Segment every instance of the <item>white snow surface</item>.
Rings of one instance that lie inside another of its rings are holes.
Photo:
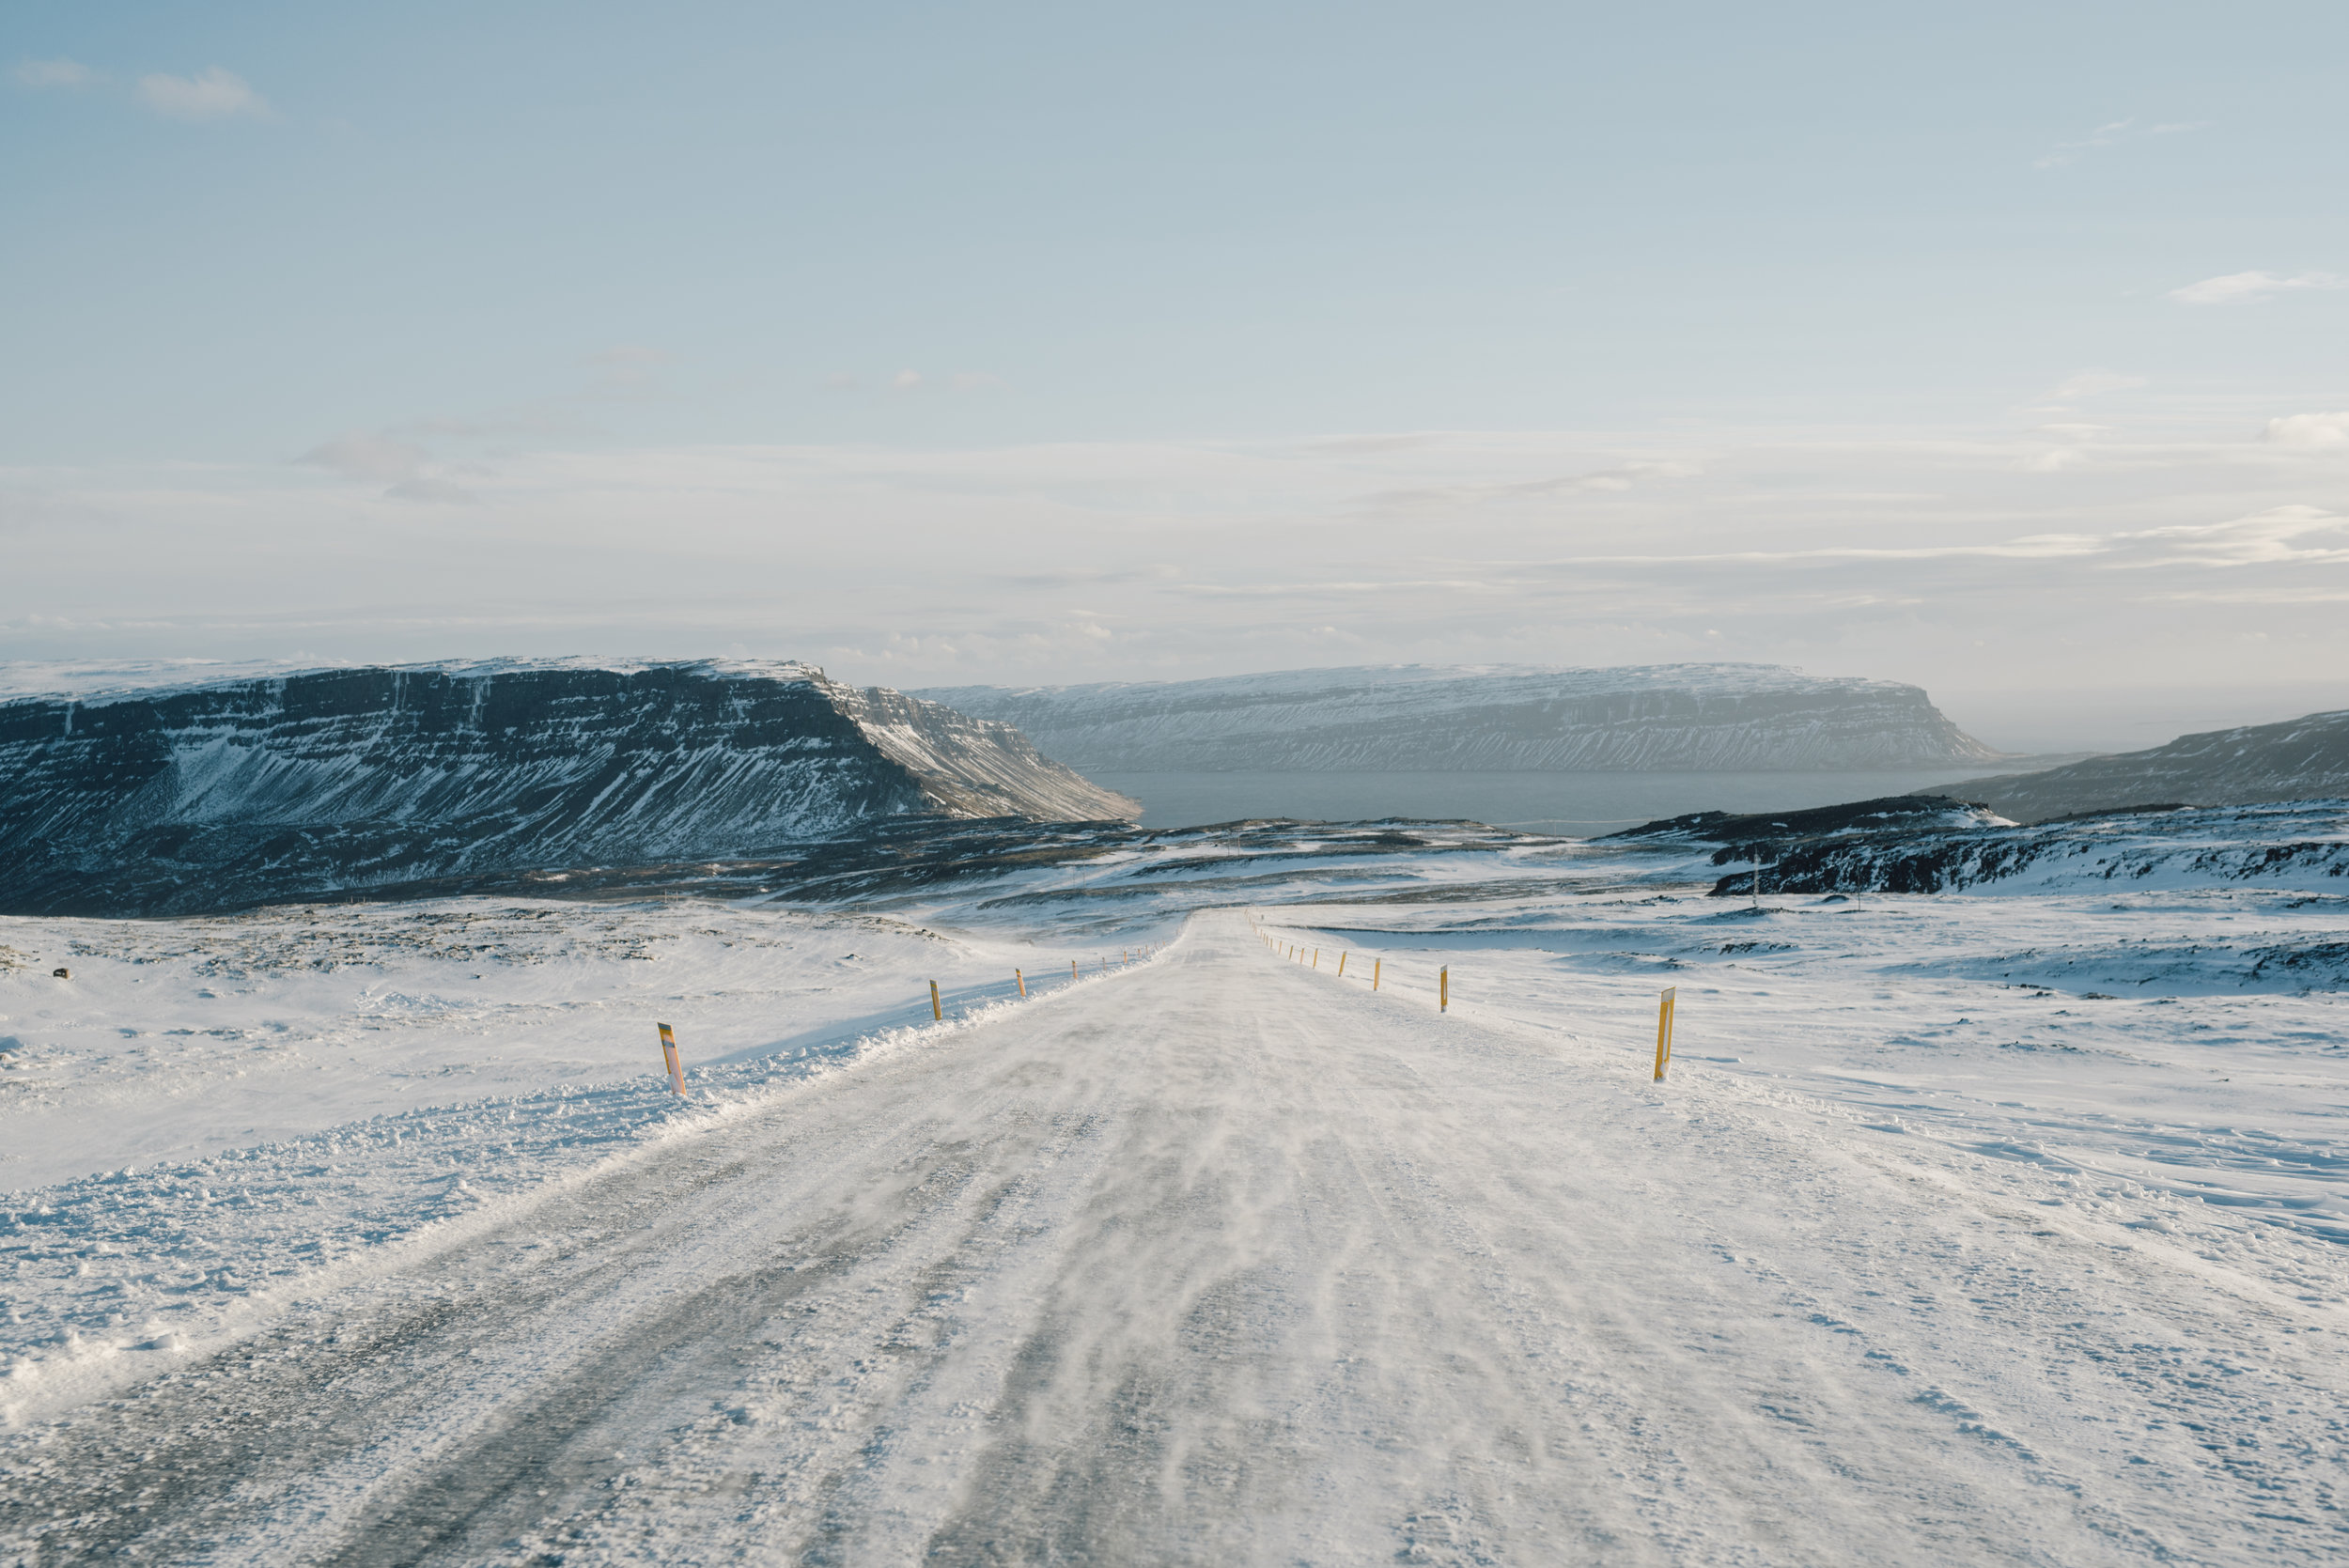
[[[2263,1563],[2339,1560],[2349,1373],[2349,1033],[2339,990],[2249,958],[2349,941],[2349,893],[2324,867],[1919,896],[1713,898],[1698,854],[1396,826],[1165,838],[1003,879],[816,911],[686,899],[629,905],[496,900],[284,908],[214,921],[0,921],[0,1560],[292,1561]],[[654,1022],[675,1024],[692,1067],[681,1103],[660,1078]],[[1652,1080],[1657,995],[1677,988],[1673,1067]]]

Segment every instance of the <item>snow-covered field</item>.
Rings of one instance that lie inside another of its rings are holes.
[[[690,896],[641,903],[457,900],[159,922],[0,921],[0,1560],[69,1561],[134,1547],[151,1560],[2270,1562],[2339,1559],[2349,1380],[2349,1030],[2329,954],[2349,939],[2349,889],[2305,857],[2266,877],[2061,881],[1946,894],[1714,898],[1701,854],[1400,826],[1338,831],[1276,825],[1117,844],[1099,856],[816,912]],[[1672,1075],[1650,1081],[1657,991],[1678,989]],[[683,1103],[661,1080],[654,1021],[675,1024],[692,1067]]]

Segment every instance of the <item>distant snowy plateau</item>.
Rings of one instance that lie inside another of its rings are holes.
[[[1586,843],[1453,825],[1259,823],[1174,832],[1003,815],[991,804],[1040,778],[1026,762],[974,815],[937,811],[932,764],[893,763],[851,694],[794,685],[826,739],[794,779],[811,813],[905,802],[863,832],[752,859],[632,861],[470,894],[159,919],[0,916],[0,1563],[1125,1563],[2319,1564],[2349,1553],[2349,801],[2141,813],[2015,828],[1947,797],[1746,819],[1708,815]],[[452,763],[431,775],[525,837],[583,821],[658,856],[649,810],[669,758],[756,843],[697,737],[775,711],[718,674],[626,685],[652,743],[614,751],[605,794],[521,752],[543,798]],[[284,735],[235,775],[240,800],[301,772],[306,709],[250,687],[145,734]],[[428,697],[441,737],[501,733],[455,673],[381,698],[387,737]],[[54,753],[142,789],[156,752]],[[661,1077],[655,1023],[673,1025],[688,1062],[681,1099]],[[1658,995],[1676,993],[1672,1067],[1654,1078]]]
[[[961,686],[915,693],[961,711],[1014,724],[1053,758],[1090,771],[1735,770],[1859,770],[1977,766],[2001,755],[1956,728],[1918,688],[1889,681],[1815,677],[1781,666],[1720,663],[1609,668],[1386,666],[1295,671],[1213,679],[1026,688]]]

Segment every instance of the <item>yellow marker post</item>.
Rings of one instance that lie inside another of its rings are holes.
[[[1439,970],[1439,1012],[1448,1010],[1448,966]]]
[[[1027,996],[1024,981],[1024,975],[1021,970],[1015,968],[1015,977],[1019,996],[1024,1000]]]
[[[1071,968],[1072,983],[1076,981],[1080,978],[1078,961],[1072,959]]]
[[[930,999],[933,1009],[934,1021],[942,1021],[942,1010],[938,984],[934,980],[929,983]]]
[[[1671,1040],[1675,1001],[1676,987],[1667,987],[1660,994],[1654,1080],[1664,1081],[1671,1054]]]
[[[671,1079],[674,1092],[681,1097],[686,1094],[682,1079],[681,1060],[671,1026],[661,1022],[658,1027],[664,1059]]]
[[[1346,953],[1342,951],[1336,972],[1337,976],[1342,978],[1346,958]]]
[[[1318,950],[1316,946],[1312,952],[1312,958],[1311,967],[1317,970],[1318,959]]]
[[[1374,969],[1373,986],[1374,992],[1379,988],[1380,975],[1382,965],[1382,959],[1374,959]]]

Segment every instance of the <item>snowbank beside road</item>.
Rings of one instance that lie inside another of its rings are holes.
[[[1000,937],[949,937],[884,918],[691,905],[629,907],[441,901],[424,905],[296,907],[232,918],[150,922],[0,919],[0,1263],[7,1264],[8,1319],[0,1324],[0,1418],[142,1373],[141,1358],[158,1364],[353,1267],[383,1267],[384,1250],[584,1172],[731,1107],[912,1040],[949,1033],[1017,999],[1017,969],[1039,1000],[1070,985],[1070,960],[1097,978],[1118,949],[1038,948]],[[661,1077],[654,1022],[677,1027],[692,1098],[680,1106]],[[949,1020],[933,1026],[926,985],[939,981]]]
[[[950,935],[882,916],[736,908],[706,904],[561,904],[546,901],[446,900],[417,904],[285,907],[235,917],[154,921],[0,919],[0,1187],[31,1187],[86,1172],[188,1158],[414,1110],[660,1073],[655,1022],[675,1024],[690,1064],[817,1052],[861,1034],[927,1020],[930,979],[959,1005],[1013,994],[1015,968],[1066,980],[1070,959],[1097,960],[1094,944],[1038,946],[1011,932]]]

